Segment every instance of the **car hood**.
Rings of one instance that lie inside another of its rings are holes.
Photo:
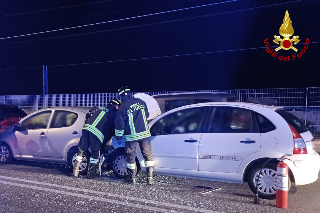
[[[138,98],[142,100],[146,103],[148,110],[149,114],[149,118],[148,116],[147,120],[152,120],[161,114],[161,111],[157,101],[151,96],[147,94],[143,93],[138,93],[133,96],[136,98]]]

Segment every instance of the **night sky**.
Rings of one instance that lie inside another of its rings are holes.
[[[230,1],[220,0],[168,0],[128,1],[124,0],[96,1],[76,1],[2,0],[0,4],[0,38],[12,38],[0,40],[0,95],[42,94],[42,65],[48,66],[50,94],[79,93],[101,93],[116,92],[119,86],[127,85],[134,91],[209,90],[214,89],[268,88],[307,87],[320,86],[320,0],[251,1],[247,0]],[[275,58],[265,52],[264,40],[268,38],[273,50],[278,46],[272,41],[278,33],[287,9],[295,31],[294,36],[299,36],[301,40],[296,46],[299,54],[304,47],[305,39],[310,38],[310,43],[302,56],[293,60],[292,55],[297,53],[292,50],[279,50]],[[21,37],[12,37],[38,32],[42,32],[112,20],[120,20],[104,24]],[[291,61],[281,61],[276,58],[281,55],[291,57]],[[174,11],[176,9],[207,5],[193,9]],[[146,15],[166,11],[172,11],[155,15]],[[212,6],[207,4],[220,3]]]

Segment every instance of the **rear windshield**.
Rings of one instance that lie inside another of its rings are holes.
[[[280,115],[286,120],[288,124],[292,125],[299,133],[303,133],[307,131],[308,131],[308,129],[305,125],[300,119],[288,112],[283,110],[277,110],[276,112]]]

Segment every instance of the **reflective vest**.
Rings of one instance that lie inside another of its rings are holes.
[[[91,117],[87,118],[87,120],[84,126],[83,125],[83,130],[89,131],[90,132],[96,136],[100,141],[102,143],[107,132],[110,132],[110,128],[112,128],[111,132],[112,131],[114,131],[114,124],[116,112],[116,108],[112,105],[108,103],[107,107],[101,107],[92,114]]]
[[[115,123],[115,135],[120,137],[124,136],[125,141],[133,141],[143,139],[151,136],[149,128],[147,123],[147,119],[149,115],[148,109],[145,102],[143,100],[135,98],[131,98],[122,103],[118,110]]]

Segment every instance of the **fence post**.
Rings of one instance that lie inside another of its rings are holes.
[[[304,118],[305,122],[305,126],[307,123],[307,114],[308,106],[308,102],[309,88],[306,88],[306,98],[305,113],[305,120]]]
[[[98,95],[98,106],[101,107],[100,97],[101,98],[100,93],[99,92]]]
[[[59,94],[59,107],[62,107],[63,105],[63,94]]]
[[[56,105],[56,94],[55,94],[53,95],[52,96],[52,100],[51,107],[55,107]]]
[[[76,103],[75,105],[75,94],[71,94],[71,106],[74,107],[75,107]]]
[[[34,107],[36,111],[39,110],[39,102],[40,96],[38,95],[36,95],[35,103],[35,107]]]
[[[45,103],[45,94],[43,94],[42,97],[42,108],[45,109],[46,108]]]

